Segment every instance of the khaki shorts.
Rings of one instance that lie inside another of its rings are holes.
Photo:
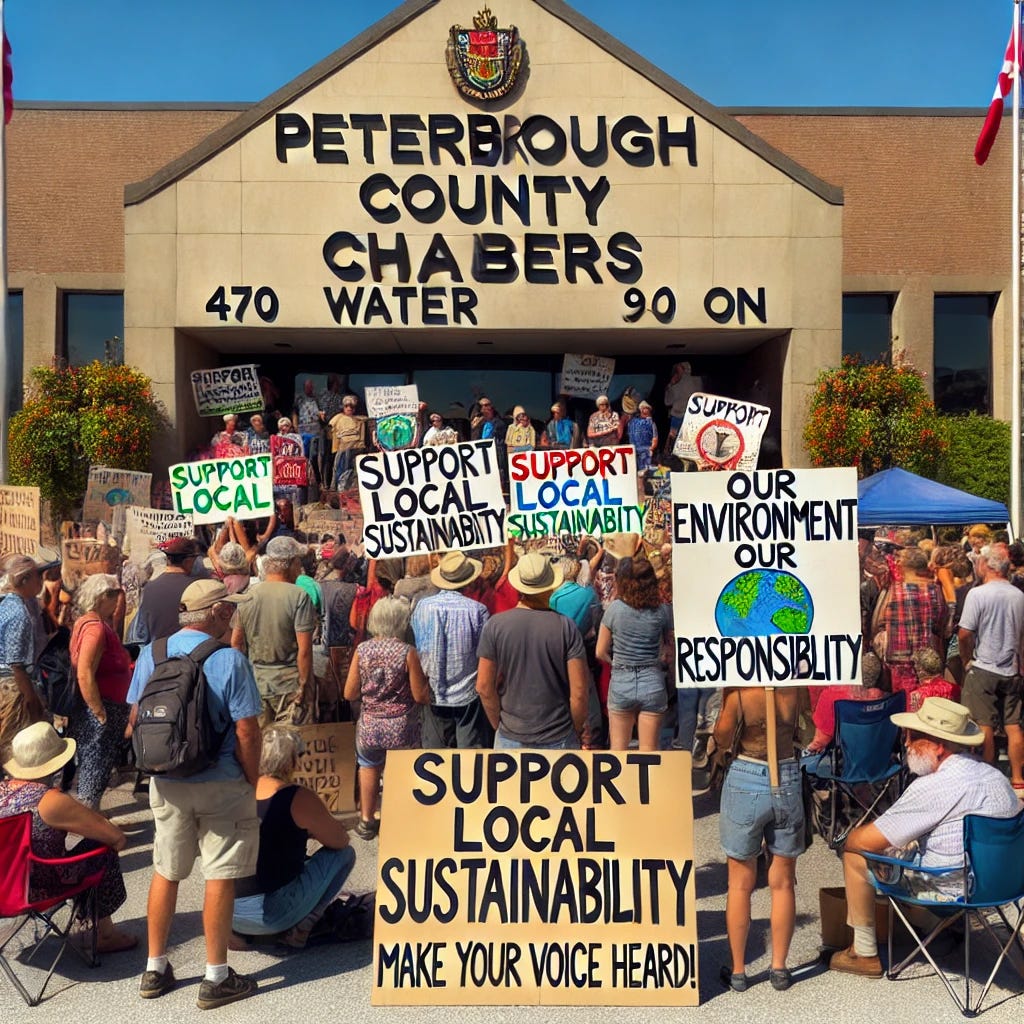
[[[153,777],[150,782],[150,802],[155,824],[154,869],[168,881],[180,881],[190,876],[197,854],[201,860],[205,880],[225,880],[246,877],[255,873],[259,844],[259,828],[254,787],[243,779],[195,783]]]
[[[1020,676],[1003,676],[972,665],[966,674],[962,689],[962,703],[967,706],[974,721],[979,725],[992,728],[1003,726],[1019,726],[1022,721],[1022,681]]]

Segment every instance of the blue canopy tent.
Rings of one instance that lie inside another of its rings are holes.
[[[926,479],[899,468],[893,468],[875,474],[860,481],[858,485],[858,522],[862,526],[899,525],[956,525],[970,523],[1006,523],[1010,520],[1006,504],[970,495],[966,492]]]

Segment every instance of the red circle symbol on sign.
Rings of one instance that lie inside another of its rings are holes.
[[[723,469],[732,469],[736,467],[745,450],[744,440],[738,427],[729,421],[721,419],[714,419],[705,424],[698,433],[695,439],[697,451],[702,460],[716,468]]]

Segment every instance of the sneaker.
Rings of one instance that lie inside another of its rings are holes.
[[[775,968],[770,968],[769,975],[770,983],[773,989],[779,991],[787,990],[792,985],[792,973],[786,968],[777,969]]]
[[[253,978],[237,974],[233,969],[229,967],[227,977],[219,983],[214,983],[204,979],[201,984],[197,1001],[197,1007],[204,1010],[214,1008],[249,997],[257,991],[257,983]]]
[[[857,956],[852,946],[846,949],[838,951],[833,954],[829,962],[829,970],[877,979],[883,977],[883,971],[880,959],[877,955],[870,957]]]
[[[139,993],[141,998],[157,998],[170,991],[175,985],[175,979],[171,965],[168,963],[166,969],[162,972],[148,970],[144,972],[141,979]]]
[[[376,837],[379,831],[379,820],[369,820],[361,819],[356,827],[355,832],[358,837],[365,840],[371,840]]]

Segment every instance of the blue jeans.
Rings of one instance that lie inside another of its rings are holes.
[[[749,860],[758,854],[764,839],[771,854],[794,858],[804,852],[804,818],[799,764],[793,758],[781,761],[779,767],[779,787],[774,789],[770,785],[768,763],[737,758],[731,764],[723,786],[719,819],[721,844],[726,856],[738,860]]]
[[[302,874],[285,885],[269,893],[235,899],[232,927],[235,932],[244,935],[271,935],[288,930],[319,908],[324,908],[337,897],[355,862],[355,851],[350,846],[340,850],[322,848],[306,861]]]
[[[580,749],[580,741],[575,731],[571,730],[563,739],[545,744],[524,743],[503,735],[499,726],[494,739],[494,749],[539,749],[568,750]]]
[[[353,483],[356,452],[352,449],[337,452],[335,457],[333,487],[337,490],[347,490]]]

